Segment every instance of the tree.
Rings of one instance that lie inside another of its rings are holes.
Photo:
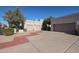
[[[47,20],[45,18],[42,25],[42,30],[46,30],[47,29],[47,25],[45,24],[47,24]]]
[[[15,18],[14,16],[15,21],[14,19],[14,24],[20,29],[24,29],[24,26],[25,18],[22,14],[18,7],[17,7],[15,11]],[[20,24],[21,24],[21,25],[20,26]]]
[[[51,29],[50,24],[51,26],[51,21],[53,17],[51,16],[46,18],[45,18],[42,25],[42,30],[46,30],[50,31]]]
[[[25,18],[22,14],[18,7],[15,8],[17,9],[13,11],[11,10],[7,10],[9,11],[5,12],[5,16],[2,17],[8,22],[10,28],[14,27],[20,29],[24,29],[24,24]],[[19,25],[22,24],[21,26]]]
[[[14,14],[13,11],[9,10],[6,12],[5,11],[5,16],[3,16],[4,20],[6,20],[8,23],[10,28],[11,26],[12,28],[12,23]]]

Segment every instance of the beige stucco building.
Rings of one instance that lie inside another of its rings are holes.
[[[42,27],[43,20],[42,19],[40,20],[26,20],[25,23],[24,28],[28,31],[40,31]]]

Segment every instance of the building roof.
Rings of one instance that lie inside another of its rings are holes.
[[[57,24],[66,23],[73,23],[77,21],[78,19],[79,21],[79,13],[74,13],[76,14],[72,14],[64,16],[57,18],[56,17],[53,21],[53,24]]]

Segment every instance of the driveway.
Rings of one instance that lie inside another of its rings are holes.
[[[37,33],[37,35],[33,36],[26,36],[29,41],[29,42],[19,45],[14,46],[12,47],[1,49],[0,48],[0,52],[9,52],[7,53],[11,52],[15,53],[13,52],[18,53],[16,52],[21,53],[19,52],[23,53],[27,53],[25,52],[30,53],[69,53],[73,52],[71,53],[75,52],[76,53],[77,52],[78,54],[79,50],[79,36],[72,35],[60,32],[54,32],[50,31],[52,32],[47,31],[44,31]]]

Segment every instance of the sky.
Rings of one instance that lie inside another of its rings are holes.
[[[75,13],[79,12],[79,6],[19,6],[20,9],[24,16],[29,20],[30,18],[30,20],[33,19],[43,19],[49,16],[58,17],[60,17],[66,15]],[[16,6],[0,6],[0,22],[3,24],[7,24],[7,22],[1,17],[4,16],[6,11],[11,10],[15,10],[16,8]]]

